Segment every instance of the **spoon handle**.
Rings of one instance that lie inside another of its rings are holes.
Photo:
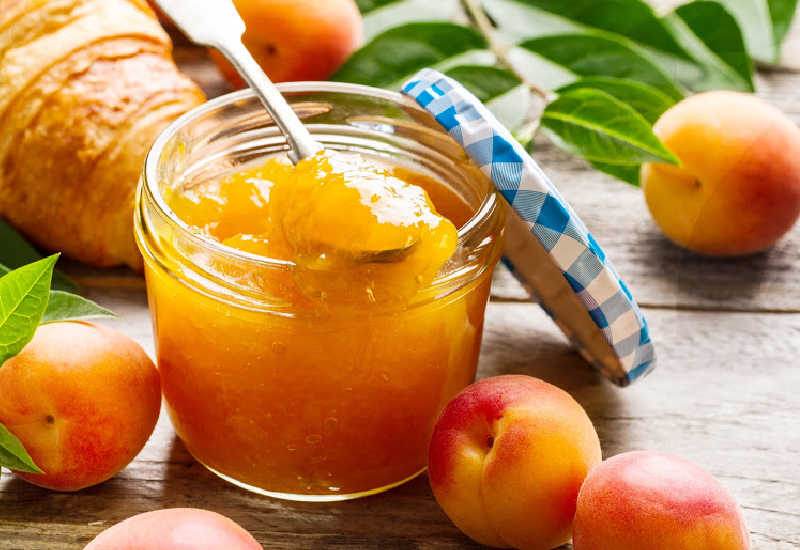
[[[231,39],[215,46],[236,69],[258,96],[265,107],[286,138],[290,148],[289,155],[290,160],[295,164],[300,160],[312,156],[323,149],[320,143],[313,139],[309,131],[302,123],[298,117],[240,40]]]
[[[290,148],[289,158],[295,164],[304,158],[312,156],[323,149],[322,145],[313,139],[310,133],[244,45],[241,38],[245,31],[246,26],[231,0],[204,0],[198,4],[197,0],[156,0],[156,5],[196,44],[215,48],[223,54],[255,92],[285,137]]]

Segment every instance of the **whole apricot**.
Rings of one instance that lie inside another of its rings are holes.
[[[700,253],[716,256],[742,255],[765,250],[771,246],[793,226],[800,214],[800,130],[781,111],[750,94],[722,91],[715,91],[689,97],[664,113],[654,127],[654,132],[681,161],[681,167],[658,162],[645,164],[642,171],[642,183],[649,211],[666,236],[679,245]]]
[[[141,450],[153,430],[159,415],[161,398],[159,373],[141,347],[126,336],[110,328],[81,322],[62,322],[39,326],[31,342],[16,356],[5,362],[0,368],[0,420],[21,442],[43,474],[16,472],[19,477],[39,486],[62,491],[73,491],[105,481],[127,465]]]
[[[429,478],[436,499],[450,519],[468,536],[485,545],[533,550],[548,550],[569,541],[579,489],[589,470],[601,461],[600,443],[593,426],[585,411],[568,393],[539,379],[517,375],[504,375],[481,380],[463,390],[444,409],[434,429],[429,452]]]
[[[174,508],[143,513],[131,517],[102,532],[83,549],[86,550],[263,550],[262,546],[254,539],[250,533],[228,518],[217,513],[200,509]]]
[[[326,80],[363,42],[363,25],[360,13],[354,0],[234,0],[235,5],[247,26],[243,41],[268,76],[275,82],[309,80]],[[244,87],[244,82],[232,66],[214,49],[209,53],[228,81],[236,87]]]
[[[573,550],[750,550],[749,535],[736,502],[720,483],[702,468],[682,458],[658,452],[629,452],[610,458],[590,473],[580,491],[574,525]]]

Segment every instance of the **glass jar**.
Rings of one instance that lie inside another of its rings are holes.
[[[409,480],[425,469],[429,436],[440,410],[451,397],[474,379],[492,270],[503,247],[504,210],[491,183],[431,116],[409,99],[397,93],[349,84],[320,82],[283,84],[279,88],[313,134],[328,149],[355,151],[435,177],[468,204],[473,216],[459,228],[459,248],[431,285],[402,307],[369,309],[343,307],[298,312],[280,291],[265,291],[264,281],[278,274],[292,274],[295,265],[230,248],[194,231],[170,210],[164,194],[217,179],[287,150],[285,141],[250,90],[219,97],[184,115],[162,133],[148,154],[135,208],[135,235],[145,261],[146,280],[165,400],[176,431],[196,460],[225,479],[256,492],[282,498],[320,501],[353,498],[382,491]]]

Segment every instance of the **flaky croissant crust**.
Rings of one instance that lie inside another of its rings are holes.
[[[159,132],[176,117],[205,100],[202,93],[192,81],[180,74],[171,58],[171,42],[144,0],[0,0],[0,214],[38,245],[93,265],[110,266],[123,263],[138,269],[142,261],[133,239],[132,214],[134,193],[145,154]]]

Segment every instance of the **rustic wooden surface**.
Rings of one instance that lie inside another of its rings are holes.
[[[585,406],[600,434],[606,456],[637,449],[656,449],[680,454],[706,467],[729,488],[743,507],[755,549],[800,550],[800,367],[800,288],[795,270],[800,268],[800,228],[768,253],[736,260],[710,261],[680,250],[665,240],[651,222],[640,192],[587,169],[584,164],[542,143],[535,154],[608,252],[646,310],[657,347],[659,367],[650,377],[625,390],[615,388],[586,366],[538,307],[528,302],[518,284],[502,269],[497,272],[492,301],[488,308],[479,376],[519,372],[539,376],[568,390]],[[0,479],[0,550],[79,550],[99,531],[131,515],[153,509],[188,506],[211,509],[229,516],[252,532],[265,548],[420,549],[478,548],[449,522],[432,498],[425,475],[386,494],[338,504],[300,504],[267,499],[250,494],[216,478],[191,459],[163,414],[154,435],[137,459],[111,481],[75,494],[60,494],[39,489],[4,473]],[[153,353],[152,335],[142,280],[124,270],[96,271],[72,265],[70,271],[83,284],[88,296],[123,315],[112,323]],[[759,76],[760,92],[800,123],[800,74],[779,69]],[[179,47],[175,57],[213,95],[226,90],[214,69],[195,51]],[[800,31],[796,27],[789,44],[800,56]]]

